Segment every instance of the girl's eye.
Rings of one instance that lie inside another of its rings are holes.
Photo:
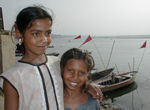
[[[72,69],[68,69],[69,72],[73,72],[73,70]]]
[[[86,73],[81,71],[79,73],[80,75],[84,75]]]
[[[67,72],[67,74],[72,76],[73,72],[74,73],[72,69],[68,69]]]
[[[50,36],[51,32],[52,31],[48,31],[47,33],[46,31],[46,36]]]
[[[35,32],[34,31],[33,36],[39,36],[41,34],[37,32]]]

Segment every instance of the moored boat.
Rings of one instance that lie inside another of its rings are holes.
[[[106,69],[102,71],[98,71],[91,74],[91,77],[92,81],[101,80],[99,79],[105,78],[111,75],[114,69],[115,68],[108,68],[110,69]]]
[[[135,80],[137,71],[131,71],[133,72],[129,72],[121,73],[117,75],[114,74],[109,78],[105,80],[101,80],[98,82],[96,82],[99,86],[101,88],[102,92],[106,92],[115,90],[129,85],[133,83]]]

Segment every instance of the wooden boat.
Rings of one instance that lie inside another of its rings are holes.
[[[114,74],[110,77],[104,80],[99,80],[99,83],[98,81],[96,82],[99,86],[101,88],[102,92],[106,92],[115,90],[129,85],[133,83],[135,80],[137,71],[133,71],[131,72],[121,73],[117,75]]]
[[[100,80],[100,79],[108,77],[110,74],[111,76],[112,71],[113,73],[114,68],[108,68],[110,69],[106,69],[102,71],[95,72],[91,74],[91,80],[93,81]]]
[[[113,91],[104,92],[104,98],[107,99],[111,98],[112,99],[122,96],[131,92],[132,92],[137,89],[138,86],[136,82],[134,80],[134,82],[127,86],[120,88],[122,89],[117,89]]]

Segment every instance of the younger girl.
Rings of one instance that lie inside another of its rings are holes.
[[[98,101],[95,99],[93,99],[91,95],[87,92],[89,81],[90,75],[90,71],[93,69],[94,65],[94,61],[91,55],[90,56],[88,51],[84,52],[79,49],[75,48],[73,48],[64,53],[61,59],[60,66],[61,66],[61,70],[64,82],[64,102],[65,110],[100,110],[100,106]]]

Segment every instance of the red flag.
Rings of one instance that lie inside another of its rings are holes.
[[[91,36],[89,35],[87,39],[80,45],[82,45],[90,41],[91,40],[92,40]]]
[[[146,44],[147,42],[146,40],[140,48],[146,48]]]
[[[75,38],[73,39],[80,39],[81,37],[81,35],[80,35]]]

